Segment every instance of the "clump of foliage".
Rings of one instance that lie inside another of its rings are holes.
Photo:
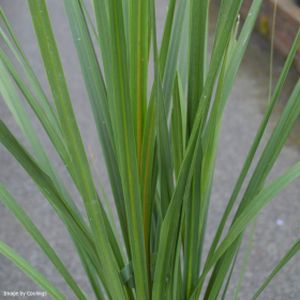
[[[92,111],[110,182],[117,219],[111,217],[109,208],[93,177],[90,164],[75,116],[70,95],[45,0],[27,0],[52,95],[50,99],[46,94],[23,51],[3,11],[0,33],[3,45],[0,50],[0,93],[31,147],[27,150],[0,120],[0,142],[20,164],[32,179],[67,228],[96,298],[120,300],[127,299],[224,299],[239,250],[247,228],[261,211],[279,192],[300,175],[300,163],[294,165],[268,184],[268,177],[300,113],[300,80],[296,84],[270,137],[266,138],[263,150],[257,153],[266,129],[300,42],[300,33],[296,37],[271,97],[257,133],[218,226],[207,254],[203,252],[204,240],[223,113],[248,43],[262,0],[253,0],[245,22],[239,27],[238,16],[243,0],[221,0],[211,54],[207,50],[208,38],[209,0],[170,0],[161,43],[158,47],[156,28],[155,0],[92,0],[92,9],[87,8],[83,0],[64,0],[66,13],[72,33]],[[0,200],[19,221],[48,257],[78,299],[84,300],[88,298],[49,243],[12,195],[1,184]],[[85,214],[81,212],[51,162],[25,109],[23,101],[29,104],[65,166],[84,204]],[[6,244],[0,241],[0,253],[6,256],[56,299],[67,299],[61,291]],[[257,298],[272,279],[300,248],[299,239],[277,265],[253,297]],[[153,82],[149,85],[148,75],[152,65],[154,70]],[[116,230],[116,224],[120,225],[120,230]]]

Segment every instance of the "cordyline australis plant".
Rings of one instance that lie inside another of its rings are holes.
[[[238,16],[243,0],[221,0],[210,57],[207,52],[209,0],[170,0],[160,48],[157,42],[155,14],[155,0],[93,0],[90,10],[82,0],[64,0],[66,13],[72,33],[88,95],[105,161],[118,218],[111,218],[96,184],[75,117],[69,92],[46,5],[45,0],[27,0],[52,95],[48,98],[15,36],[9,22],[1,10],[1,38],[6,50],[0,49],[0,90],[4,100],[31,146],[30,150],[25,148],[1,120],[0,127],[0,141],[30,176],[66,226],[96,298],[120,300],[127,299],[225,299],[233,268],[247,227],[264,207],[286,186],[300,175],[300,163],[294,165],[270,183],[266,183],[269,175],[300,112],[300,80],[296,85],[269,138],[265,138],[263,151],[257,152],[300,42],[298,33],[271,97],[259,128],[216,231],[208,252],[202,255],[220,131],[224,109],[248,43],[262,0],[254,0],[244,24],[238,28]],[[89,299],[49,243],[11,194],[1,185],[0,200],[19,221],[48,257],[78,299]],[[67,188],[61,181],[40,140],[21,101],[27,102],[41,124],[65,166],[85,206],[85,214],[78,209]],[[56,299],[66,299],[62,292],[7,245],[0,241],[0,251]],[[256,299],[276,274],[300,249],[299,239],[281,260],[251,299]],[[153,65],[155,79],[149,85],[148,74]],[[116,224],[120,224],[120,230],[116,230]]]

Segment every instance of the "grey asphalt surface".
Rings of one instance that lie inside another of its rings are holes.
[[[222,131],[215,177],[207,240],[210,240],[240,170],[246,154],[261,119],[267,99],[269,54],[269,45],[258,36],[254,35],[244,60],[226,110]],[[282,193],[262,212],[257,221],[257,227],[254,239],[254,246],[246,276],[239,299],[249,299],[262,280],[288,248],[300,235],[300,181],[298,180]],[[72,245],[62,224],[26,174],[6,151],[0,146],[0,179],[20,202],[55,248],[82,287],[89,293],[89,287]],[[72,99],[85,142],[93,156],[95,171],[107,188],[108,183],[96,138],[96,133],[93,123],[75,51],[64,12],[63,1],[55,0],[48,0],[50,12],[57,37],[71,92]],[[7,210],[0,206],[0,239],[12,246],[57,285],[66,294],[68,299],[74,299],[71,292],[67,289],[63,281],[45,257]],[[1,0],[0,3],[8,16],[34,68],[46,89],[47,85],[44,73],[26,5],[25,0]],[[260,298],[267,300],[300,300],[300,255],[298,255],[273,282]],[[41,291],[38,287],[4,257],[0,257],[0,299],[10,299],[3,296],[3,291]],[[291,136],[272,172],[273,177],[300,159],[299,124]],[[35,119],[34,124],[47,148],[49,153],[61,175],[65,177],[66,172]],[[271,128],[275,123],[288,95],[298,76],[294,69],[290,75],[280,103],[274,116]],[[0,116],[19,138],[23,137],[1,99],[0,100]],[[166,9],[166,0],[158,2],[158,23],[161,30]],[[276,78],[284,61],[275,53],[274,73]],[[235,272],[233,276],[233,288],[239,274]],[[24,297],[21,299],[43,299],[38,297]],[[232,287],[227,299],[232,299]]]

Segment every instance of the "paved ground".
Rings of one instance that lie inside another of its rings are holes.
[[[269,48],[267,44],[258,37],[254,36],[240,71],[226,111],[221,141],[221,150],[218,159],[210,222],[208,228],[208,240],[212,234],[246,154],[248,147],[261,119],[267,97]],[[249,299],[254,290],[291,243],[300,235],[300,200],[299,202],[300,186],[298,181],[292,185],[269,205],[262,213],[258,220],[253,252],[240,299]],[[64,260],[80,284],[88,290],[88,286],[85,280],[69,239],[59,220],[55,217],[50,207],[42,198],[30,180],[5,150],[0,147],[0,179],[23,205]],[[95,139],[95,129],[91,121],[91,114],[88,107],[77,60],[64,14],[62,0],[49,0],[50,9],[68,79],[72,92],[72,97],[86,143],[98,154]],[[73,299],[71,294],[65,287],[63,282],[39,250],[5,209],[1,207],[0,214],[0,238],[15,248],[45,274],[67,294],[69,299]],[[31,22],[26,7],[26,0],[2,0],[0,1],[24,47],[25,51],[42,81],[46,85],[45,77],[31,27]],[[300,256],[297,256],[274,281],[261,298],[267,300],[300,300]],[[0,256],[0,291],[11,290],[34,290],[40,290],[9,262]],[[299,126],[294,132],[274,169],[273,175],[279,173],[299,159]],[[0,101],[0,116],[14,131],[19,137],[20,135],[10,115]],[[286,98],[297,77],[296,73],[292,72],[279,107],[274,118],[275,122]],[[107,181],[100,158],[95,163],[98,173],[105,185]],[[166,1],[160,1],[158,21],[162,24]],[[274,71],[278,75],[283,60],[276,56]],[[52,158],[57,159],[46,138],[42,135]],[[64,168],[57,161],[56,166],[63,175]],[[40,297],[33,297],[29,299],[40,299]],[[1,293],[0,299],[5,299]],[[35,123],[38,130],[39,126]]]

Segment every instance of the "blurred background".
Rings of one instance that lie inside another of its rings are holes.
[[[270,73],[270,40],[274,0],[265,0],[257,24],[257,30],[253,35],[227,106],[222,131],[209,221],[207,239],[208,245],[242,165],[252,140],[256,132],[267,102]],[[260,215],[257,222],[252,253],[239,299],[249,299],[267,274],[289,247],[300,235],[300,184],[299,179],[276,198]],[[83,272],[70,240],[62,224],[26,174],[6,151],[0,145],[0,180],[23,206],[56,250],[72,273],[85,290],[89,291],[89,287],[83,276]],[[63,0],[47,0],[73,102],[82,134],[94,167],[94,171],[106,188],[108,183],[97,140],[94,126],[76,55],[64,10]],[[57,285],[72,300],[72,295],[47,259],[6,209],[0,205],[0,238],[14,248]],[[47,82],[36,42],[26,1],[22,0],[0,0],[0,4],[7,15],[34,69],[47,91]],[[293,0],[278,0],[274,46],[273,82],[275,82],[283,65],[286,54],[300,23],[300,9]],[[300,300],[300,254],[274,279],[261,298],[267,300]],[[20,290],[25,291],[40,291],[38,287],[5,258],[0,257],[0,299],[3,299],[2,291]],[[273,171],[273,176],[280,173],[300,158],[300,122],[294,130]],[[276,109],[269,132],[274,124],[299,76],[300,66],[300,54],[298,60],[289,75],[279,104]],[[64,167],[60,162],[45,135],[36,121],[34,123],[38,129],[51,157],[55,161],[55,165],[68,184]],[[0,98],[0,116],[16,135],[23,138],[2,100]],[[168,0],[157,0],[157,17],[159,33],[161,35]],[[213,34],[218,4],[212,1],[210,27],[210,36]],[[239,275],[236,271],[233,276],[232,285],[228,298],[232,299],[232,292]],[[245,5],[242,10],[242,16],[246,13],[249,1],[245,1]],[[30,299],[42,299],[39,297],[30,297]]]

